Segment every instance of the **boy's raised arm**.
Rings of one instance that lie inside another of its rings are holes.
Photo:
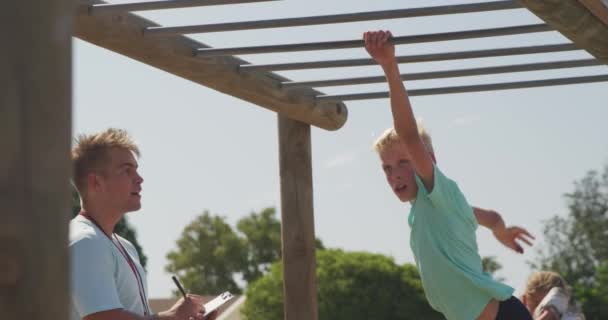
[[[382,68],[386,77],[389,86],[391,107],[395,130],[406,146],[410,155],[413,167],[418,175],[422,180],[428,192],[432,191],[434,186],[433,165],[433,161],[419,135],[415,117],[405,88],[401,79],[398,64],[395,57],[395,49],[393,44],[388,41],[392,35],[390,31],[364,32],[365,47],[370,55]]]

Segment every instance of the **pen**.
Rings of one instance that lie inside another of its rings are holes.
[[[187,295],[178,279],[174,274],[172,277],[172,278],[174,282],[182,294],[184,298],[184,299],[188,299]]]

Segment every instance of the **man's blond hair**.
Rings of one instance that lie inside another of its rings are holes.
[[[537,299],[539,293],[546,294],[550,289],[554,287],[558,287],[563,289],[568,290],[567,283],[558,273],[549,271],[540,271],[532,274],[528,280],[524,294],[528,299]]]
[[[105,131],[93,134],[82,134],[77,138],[71,155],[74,168],[74,175],[73,180],[76,187],[81,196],[86,192],[87,176],[91,173],[97,172],[102,173],[101,171],[109,160],[108,151],[113,148],[119,148],[129,150],[139,157],[140,153],[138,146],[133,142],[126,130],[120,129],[110,128]]]
[[[374,150],[379,154],[383,152],[387,148],[397,143],[402,143],[402,139],[398,135],[394,128],[389,128],[374,142]],[[434,151],[431,137],[421,122],[417,121],[418,132],[420,137],[428,152],[433,153],[434,155]]]

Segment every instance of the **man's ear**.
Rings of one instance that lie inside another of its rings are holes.
[[[94,173],[89,173],[87,176],[87,189],[89,192],[93,191],[97,191],[99,190],[101,186],[101,182],[98,175]]]

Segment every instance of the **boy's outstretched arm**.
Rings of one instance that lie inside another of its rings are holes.
[[[522,241],[531,246],[532,245],[531,240],[535,239],[528,231],[523,228],[515,226],[510,227],[506,227],[501,215],[494,211],[482,209],[477,207],[473,207],[475,217],[479,224],[491,230],[498,241],[510,248],[519,253],[523,253],[523,248],[516,240]]]
[[[395,57],[395,49],[393,44],[388,41],[392,36],[390,31],[364,32],[365,47],[370,55],[382,68],[386,77],[389,86],[391,107],[395,130],[406,146],[410,155],[413,167],[418,176],[421,178],[428,192],[432,191],[434,186],[433,167],[433,162],[431,157],[419,135],[417,125],[407,93],[400,75],[398,64]]]

